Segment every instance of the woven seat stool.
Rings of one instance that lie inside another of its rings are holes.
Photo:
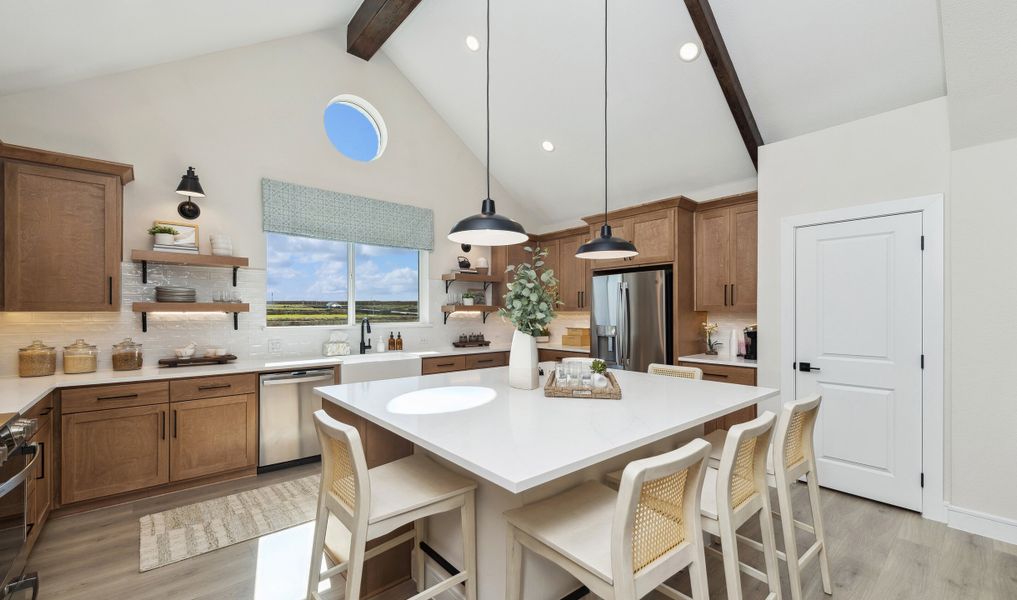
[[[742,572],[767,584],[769,588],[767,600],[781,599],[780,581],[769,495],[765,470],[769,444],[776,418],[769,410],[754,420],[734,426],[728,431],[721,455],[719,469],[708,467],[705,475],[701,508],[701,521],[704,531],[718,537],[722,547],[721,552],[707,546],[710,551],[719,553],[723,559],[728,599],[741,600],[743,596],[740,576]],[[752,541],[764,556],[766,573],[740,562],[737,544],[739,539]],[[754,517],[758,517],[762,539],[761,543],[737,534],[738,529]]]
[[[620,491],[616,492],[597,482],[588,482],[558,495],[505,513],[508,524],[508,558],[505,600],[521,600],[523,580],[522,561],[524,548],[556,564],[578,579],[594,594],[607,600],[636,600],[656,590],[671,598],[689,597],[663,583],[685,568],[689,568],[693,600],[708,600],[702,531],[699,524],[699,501],[709,447],[703,440],[694,440],[683,447],[665,454],[631,462],[623,472]]]
[[[357,429],[333,419],[322,410],[317,410],[313,416],[322,450],[322,473],[307,596],[311,600],[329,600],[336,598],[360,600],[364,561],[413,539],[417,553],[417,593],[412,600],[431,598],[464,583],[466,600],[476,600],[476,550],[474,493],[476,482],[445,469],[423,455],[412,455],[368,470],[362,442]],[[460,573],[425,589],[423,553],[420,548],[421,526],[427,516],[459,509],[461,518],[464,564]],[[367,550],[366,543],[412,522],[414,529]],[[345,576],[345,586],[334,586],[326,592],[318,592],[321,580],[334,578],[341,574]],[[320,566],[325,550],[336,565],[321,572]]]

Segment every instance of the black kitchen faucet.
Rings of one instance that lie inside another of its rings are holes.
[[[361,326],[360,354],[364,354],[371,349],[370,338],[367,337],[365,342],[365,326],[366,328],[366,334],[371,334],[371,328],[369,320],[366,317],[362,319]]]

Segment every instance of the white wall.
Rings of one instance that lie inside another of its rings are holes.
[[[1017,464],[1001,457],[1017,456],[1017,388],[1007,379],[1017,327],[1013,306],[1017,297],[1017,280],[1014,276],[1012,231],[1017,215],[1017,138],[951,152],[947,98],[939,98],[761,148],[759,182],[759,265],[760,385],[780,386],[780,222],[783,217],[937,193],[946,195],[946,402],[945,475],[947,503],[963,512],[955,523],[955,512],[949,517],[952,525],[1010,540],[1017,534]]]
[[[496,316],[484,328],[477,317],[458,318],[458,325],[442,326],[438,308],[446,295],[439,276],[454,267],[460,247],[445,240],[445,234],[458,218],[478,212],[484,189],[484,167],[407,80],[382,53],[368,63],[346,54],[343,32],[324,31],[32,92],[0,97],[0,139],[12,143],[134,164],[136,179],[124,189],[124,250],[149,247],[150,238],[145,232],[154,219],[180,220],[174,208],[182,198],[173,192],[186,166],[195,165],[208,198],[198,200],[203,212],[197,221],[206,253],[209,234],[220,233],[233,237],[235,254],[251,257],[252,270],[265,268],[265,247],[261,224],[260,180],[264,177],[434,209],[436,250],[431,254],[429,291],[431,328],[413,341],[428,345],[446,344],[460,332],[497,329]],[[323,131],[322,113],[329,100],[340,93],[353,93],[370,101],[382,114],[390,133],[385,155],[370,163],[353,162],[334,150]],[[61,332],[61,323],[95,322],[95,332],[142,336],[137,317],[98,315],[14,315],[0,314],[0,339],[5,355],[34,334],[61,345],[73,341]],[[263,344],[265,335],[285,338],[291,354],[318,347],[326,332],[272,330],[264,334],[231,334],[234,346]],[[500,211],[526,223],[527,215],[496,181],[493,192]],[[202,344],[216,342],[205,324],[173,325]],[[243,299],[263,304],[265,292],[256,290]],[[241,317],[248,326],[261,328],[263,317]],[[161,333],[156,324],[145,337],[154,341]],[[487,248],[474,248],[472,256],[487,255]]]
[[[952,335],[951,370],[951,425],[952,505],[1017,520],[1017,438],[1017,390],[1012,377],[1014,345],[1017,338],[1017,271],[1014,259],[1014,229],[1017,217],[1017,138],[952,152],[950,197],[953,208],[949,223],[951,244],[948,267],[951,275],[952,317],[949,327]]]

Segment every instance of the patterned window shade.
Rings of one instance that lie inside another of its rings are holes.
[[[431,251],[434,243],[433,210],[313,188],[285,182],[262,179],[263,231],[348,242]]]

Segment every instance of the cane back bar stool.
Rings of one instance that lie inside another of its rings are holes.
[[[368,470],[362,443],[357,429],[333,419],[322,410],[314,412],[314,420],[322,450],[322,474],[307,595],[310,600],[329,600],[333,598],[359,600],[364,561],[410,540],[420,541],[416,526],[428,516],[459,509],[464,549],[464,567],[460,573],[426,589],[422,577],[423,569],[418,566],[418,593],[411,600],[432,598],[464,582],[467,600],[476,600],[476,562],[474,493],[476,483],[438,465],[423,455],[413,455]],[[387,534],[409,523],[415,523],[415,529],[371,549],[366,549],[367,542]],[[333,578],[345,573],[345,589],[335,586],[327,592],[318,593],[321,580]],[[327,543],[330,557],[338,564],[324,571],[319,568]],[[416,548],[418,565],[422,565],[424,558],[418,542]]]
[[[768,487],[766,481],[766,464],[768,449],[776,416],[768,411],[756,419],[732,427],[728,433],[722,450],[719,469],[709,467],[705,475],[701,508],[703,530],[720,538],[728,599],[739,600],[743,598],[740,576],[741,571],[769,585],[767,600],[781,600],[779,572]],[[758,517],[763,543],[752,541],[763,552],[766,572],[762,572],[739,561],[737,529],[754,517]],[[713,547],[707,547],[709,551],[717,552]]]
[[[776,489],[778,501],[778,511],[773,514],[780,519],[784,542],[784,551],[777,551],[777,556],[787,564],[792,600],[803,600],[801,570],[818,557],[824,592],[832,595],[829,562],[820,502],[816,462],[813,442],[815,426],[822,400],[821,395],[814,395],[803,399],[785,404],[776,425],[767,466],[767,481],[769,486]],[[812,525],[796,520],[794,516],[791,495],[793,484],[803,477],[806,481],[812,517]],[[816,541],[800,554],[795,533],[796,528],[813,535]],[[706,437],[712,444],[727,432],[718,430]],[[757,541],[739,538],[750,546],[759,548]],[[711,451],[711,463],[718,457],[715,451]]]
[[[704,440],[694,440],[685,446],[662,455],[632,462],[624,470],[618,493],[597,482],[588,482],[556,496],[505,513],[509,526],[506,600],[520,600],[522,589],[522,549],[526,548],[558,565],[581,581],[592,593],[607,600],[636,600],[657,589],[670,598],[689,598],[663,583],[688,566],[694,600],[708,600],[708,589],[698,508],[709,445]]]

